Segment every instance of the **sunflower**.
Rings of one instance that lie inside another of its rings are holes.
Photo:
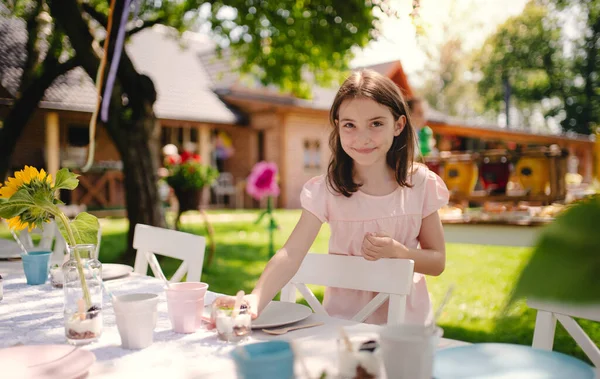
[[[51,186],[52,180],[52,176],[48,174],[42,168],[39,172],[36,167],[26,166],[23,170],[19,171],[14,174],[14,178],[8,178],[4,185],[0,184],[0,198],[8,199],[24,185],[31,184],[36,184],[37,186],[46,184]]]
[[[13,178],[8,178],[3,187],[0,183],[0,199],[8,200],[17,192],[24,189],[31,195],[36,196],[41,192],[48,199],[53,202],[54,196],[52,186],[52,176],[48,174],[42,169],[39,171],[34,167],[26,166],[23,170],[16,172]],[[19,231],[28,228],[30,232],[36,225],[40,225],[44,222],[49,221],[51,215],[47,212],[38,207],[31,207],[17,216],[7,219],[10,228]]]

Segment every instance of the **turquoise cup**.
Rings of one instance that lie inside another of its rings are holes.
[[[268,341],[240,346],[239,346],[232,351],[232,356],[235,362],[237,374],[238,378],[249,379],[290,379],[294,378],[294,355],[290,343],[286,341]]]
[[[39,285],[43,284],[47,281],[49,272],[49,259],[52,253],[51,251],[43,250],[38,251],[31,251],[26,254],[21,254],[23,266],[28,285]]]

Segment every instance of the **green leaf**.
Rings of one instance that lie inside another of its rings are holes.
[[[77,179],[78,175],[73,173],[66,168],[63,168],[58,171],[56,175],[54,188],[55,190],[62,189],[72,190],[76,188],[79,184],[79,180]]]
[[[35,203],[33,197],[25,189],[21,189],[11,196],[12,197],[8,200],[0,202],[0,217],[5,218],[11,218],[19,215],[31,207],[35,207]]]
[[[259,216],[255,222],[255,224],[259,224],[264,217],[268,212],[268,210],[266,210],[262,212]]]
[[[86,212],[82,212],[72,221],[69,224],[75,239],[75,244],[98,244],[97,235],[98,237],[99,224],[98,219],[94,216]],[[57,222],[61,233],[67,242],[71,244],[69,236],[62,222]]]
[[[595,197],[572,206],[559,216],[554,222],[544,229],[534,249],[531,259],[523,270],[514,290],[511,303],[521,297],[530,297],[539,299],[581,303],[600,302],[600,234],[597,229],[600,224],[600,197]]]

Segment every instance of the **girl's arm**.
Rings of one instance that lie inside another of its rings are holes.
[[[415,263],[415,271],[427,275],[438,276],[444,271],[445,267],[446,259],[445,242],[443,228],[438,212],[434,212],[423,219],[418,238],[421,249],[409,249],[403,246],[406,254],[403,258],[412,259]]]
[[[438,276],[444,271],[446,258],[445,251],[445,244],[443,228],[437,211],[423,219],[418,238],[421,248],[419,249],[408,248],[399,242],[388,236],[381,234],[367,234],[364,239],[362,249],[363,256],[368,260],[376,260],[382,258],[412,259],[415,264],[415,272],[433,276]]]
[[[257,299],[257,309],[259,315],[262,311],[281,289],[290,281],[297,271],[320,230],[322,223],[316,216],[303,209],[300,219],[285,244],[271,259],[268,263],[258,281],[252,293]]]

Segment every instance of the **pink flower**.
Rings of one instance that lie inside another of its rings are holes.
[[[276,178],[277,172],[277,166],[275,163],[263,162],[258,163],[253,167],[252,171],[247,180],[246,190],[249,195],[258,200],[259,200],[266,196],[278,196],[280,191]]]

